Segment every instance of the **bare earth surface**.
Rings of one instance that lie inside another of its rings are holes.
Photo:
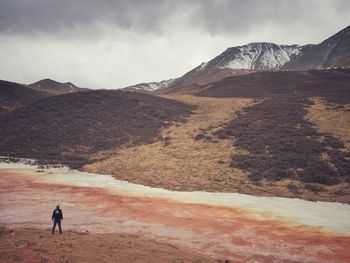
[[[219,262],[184,248],[149,239],[139,235],[122,234],[118,233],[108,234],[91,234],[68,231],[61,235],[52,235],[49,230],[44,230],[37,228],[29,228],[9,229],[4,227],[0,227],[0,245],[1,249],[0,258],[0,263],[21,262],[39,262],[43,263],[56,262],[62,262],[66,263],[81,262],[91,263],[98,262],[104,263],[111,262],[150,262],[160,263],[167,262]]]
[[[178,100],[198,107],[184,124],[175,124],[163,130],[161,139],[154,143],[132,147],[125,147],[116,151],[102,152],[96,156],[100,161],[84,166],[83,171],[112,175],[121,180],[174,190],[189,191],[235,192],[263,196],[297,197],[309,200],[335,201],[339,202],[350,203],[350,190],[347,183],[342,183],[332,186],[324,186],[325,191],[314,192],[307,189],[299,181],[288,179],[272,182],[264,179],[258,184],[250,181],[244,171],[230,167],[231,154],[242,154],[233,145],[232,140],[218,140],[213,133],[233,119],[239,110],[254,103],[252,99],[232,98],[215,98],[197,97],[190,95],[168,95],[167,98]],[[321,131],[326,130],[340,136],[342,140],[350,140],[349,112],[326,111],[317,102],[307,117],[315,122]],[[287,186],[292,183],[298,187],[298,191],[290,191]],[[196,135],[204,135],[204,139],[196,140]]]
[[[0,258],[2,262],[176,262],[208,262],[229,260],[233,262],[284,262],[327,263],[331,262],[346,263],[350,261],[350,205],[335,203],[311,202],[299,199],[271,198],[258,197],[236,194],[193,192],[177,192],[131,184],[116,180],[110,176],[85,173],[61,169],[53,169],[38,171],[33,167],[8,166],[0,170],[0,224],[12,230],[2,229],[0,239]],[[52,209],[56,204],[60,204],[63,210],[64,218],[63,224],[64,234],[52,236],[47,231],[51,224],[50,219]],[[24,229],[29,227],[43,230]]]

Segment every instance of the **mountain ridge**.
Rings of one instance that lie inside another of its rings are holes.
[[[218,56],[211,60],[203,67],[203,62],[198,70],[203,70],[214,67],[217,68],[243,69],[252,70],[263,70],[278,69],[282,67],[285,63],[289,61],[300,53],[301,45],[279,45],[274,43],[266,42],[254,42],[241,46],[231,47]]]
[[[166,88],[176,79],[168,79],[170,80],[165,80],[158,82],[141,83],[123,88],[122,90],[127,91],[134,91],[139,92],[150,93],[157,90],[165,88]]]
[[[248,73],[254,71],[275,70],[282,70],[303,71],[313,69],[325,69],[338,67],[342,67],[346,68],[350,67],[350,26],[348,26],[318,44],[311,44],[301,45],[295,44],[289,45],[266,42],[253,42],[245,45],[229,47],[223,52],[209,61],[202,63],[180,77],[173,79],[166,87],[160,86],[150,92],[168,93],[172,90],[177,91],[180,87],[183,91],[184,88],[194,89],[199,85],[210,83],[211,80],[216,81],[221,77],[226,77]],[[143,91],[143,88],[147,83],[142,86],[136,85],[138,88],[131,91]]]
[[[89,89],[79,87],[74,84],[71,82],[63,82],[65,83],[60,82],[47,78],[35,82],[27,85],[30,87],[36,90],[43,91],[57,95],[68,93],[84,91],[88,90]]]
[[[23,84],[2,80],[0,80],[0,115],[30,104],[49,96],[49,94],[45,92],[33,89]]]
[[[250,70],[298,70],[319,69],[331,67],[350,67],[350,59],[345,63],[339,63],[337,58],[334,55],[334,49],[340,46],[348,55],[350,52],[350,37],[350,25],[325,40],[318,44],[296,45],[298,44],[288,45],[283,45],[267,42],[254,42],[241,46],[231,47],[227,49],[222,53],[211,60],[203,67],[203,63],[197,67],[200,70],[206,70],[214,68],[249,69]],[[344,48],[345,44],[348,49]],[[328,62],[332,59],[332,63]]]
[[[338,67],[350,67],[350,25],[320,43],[316,45],[303,45],[301,55],[295,58],[295,60],[286,63],[283,69],[290,70],[297,70],[320,69]]]

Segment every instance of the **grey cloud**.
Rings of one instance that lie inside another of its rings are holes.
[[[77,27],[88,27],[97,22],[103,23],[113,27],[142,32],[156,32],[160,33],[165,30],[167,21],[171,18],[176,21],[176,19],[182,19],[181,23],[196,28],[214,35],[224,33],[229,34],[246,32],[257,26],[261,26],[272,22],[283,23],[311,22],[322,18],[323,14],[318,11],[317,6],[330,6],[338,12],[344,13],[350,10],[350,2],[343,0],[326,1],[322,0],[311,0],[307,1],[301,0],[290,1],[284,0],[266,0],[262,1],[250,0],[149,0],[46,0],[0,0],[0,32],[13,33],[29,33],[39,31],[54,33],[61,30]],[[178,16],[182,12],[188,12],[188,16]]]
[[[296,0],[292,1],[284,0],[265,0],[261,1],[251,0],[221,0],[215,1],[206,0],[197,2],[197,6],[198,10],[197,14],[194,18],[200,26],[204,28],[213,35],[221,33],[246,33],[259,27],[273,24],[280,25],[302,24],[306,27],[318,27],[320,21],[327,23],[328,13],[334,11],[335,13],[344,14],[350,11],[350,1],[346,0],[335,0],[331,1],[323,0]],[[344,16],[337,17],[336,14],[329,19],[343,19]],[[298,32],[289,32],[293,34]]]
[[[350,1],[346,0],[122,0],[0,0],[0,66],[1,78],[23,83],[29,83],[48,77],[64,82],[71,81],[80,86],[95,88],[111,88],[122,87],[140,82],[155,81],[177,77],[201,63],[212,58],[230,46],[245,44],[254,41],[269,41],[284,44],[296,43],[303,44],[321,41],[349,25]]]
[[[77,26],[88,26],[97,21],[113,25],[120,28],[149,29],[153,30],[157,28],[158,24],[162,19],[165,16],[175,8],[174,1],[151,0],[147,1],[137,0],[122,1],[104,0],[9,0],[0,0],[0,31],[10,33],[29,33],[34,31],[55,32],[60,30]]]

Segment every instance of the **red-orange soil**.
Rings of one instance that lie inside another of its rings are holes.
[[[93,242],[94,238],[89,238],[68,232],[67,230],[90,233],[98,239],[105,239],[100,234],[117,234],[134,235],[152,240],[150,244],[157,242],[163,245],[168,244],[187,252],[182,256],[193,255],[193,261],[202,258],[214,258],[220,260],[227,259],[238,262],[350,262],[350,236],[321,230],[316,228],[292,224],[286,220],[268,219],[241,209],[207,205],[183,203],[165,199],[136,196],[108,191],[102,188],[46,184],[35,182],[18,173],[4,170],[0,170],[0,222],[10,228],[22,228],[26,226],[46,229],[50,227],[50,218],[53,207],[59,201],[64,212],[63,226],[65,231],[62,237],[57,237],[57,242],[66,244],[60,240],[66,236],[67,241],[75,238],[84,242],[85,238]],[[159,251],[150,249],[146,257],[150,261]],[[15,247],[9,248],[8,242],[1,240],[2,250],[10,249],[13,253]],[[18,246],[14,252],[25,254],[27,247]],[[55,254],[55,245],[47,248],[48,254]],[[89,249],[98,249],[100,243],[96,242],[96,246],[90,245]],[[53,242],[45,233],[46,242]],[[134,251],[135,247],[127,247],[126,250]],[[145,262],[142,259],[130,262]],[[131,241],[137,244],[143,241]],[[35,230],[28,235],[35,235]],[[119,242],[117,237],[115,246]],[[2,255],[9,255],[2,251]],[[68,249],[73,257],[73,252]],[[140,254],[135,252],[135,257]]]

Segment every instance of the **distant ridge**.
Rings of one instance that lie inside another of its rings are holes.
[[[85,88],[83,88],[77,87],[77,86],[70,82],[62,83],[51,79],[45,78],[47,79],[44,79],[28,85],[29,86],[34,89],[47,92],[52,93],[55,95],[84,91],[89,90]]]
[[[167,86],[160,89],[153,89],[159,93],[169,93],[187,90],[195,90],[200,85],[208,84],[226,77],[245,74],[257,71],[284,70],[303,71],[313,69],[346,68],[350,67],[350,26],[347,27],[325,40],[319,44],[297,45],[279,45],[274,43],[262,42],[257,42],[229,48],[211,60],[203,63],[188,72],[181,77],[172,80]],[[133,91],[142,91],[146,84],[141,85],[134,85],[138,87]]]
[[[139,92],[150,93],[157,90],[167,88],[174,80],[175,79],[171,79],[167,80],[164,80],[159,82],[141,83],[124,88],[121,90],[128,91],[135,91]]]
[[[41,99],[45,98],[49,96],[49,94],[41,91],[35,90],[25,85],[13,82],[6,81],[4,80],[0,80],[0,115],[24,106],[28,105]]]
[[[319,69],[333,67],[350,67],[350,25],[334,35],[317,45],[280,45],[272,43],[263,42],[251,43],[246,45],[229,48],[221,54],[208,62],[202,64],[195,69],[198,71],[209,70],[215,68],[244,69],[251,70],[298,70]]]

